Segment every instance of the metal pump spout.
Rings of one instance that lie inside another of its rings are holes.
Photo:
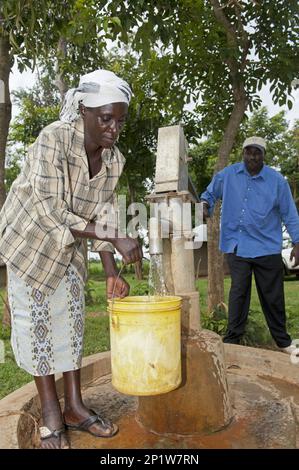
[[[182,239],[180,240],[188,241],[193,239],[192,226],[191,203],[184,201],[185,197],[176,195],[166,196],[158,195],[152,196],[151,209],[152,216],[149,223],[149,255],[163,254],[163,244],[165,239],[172,240]]]

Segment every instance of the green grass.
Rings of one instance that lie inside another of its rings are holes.
[[[100,262],[91,262],[89,268],[89,280],[86,287],[86,312],[84,346],[84,356],[104,351],[109,350],[109,322],[106,313],[107,302],[105,296],[105,278]],[[3,303],[0,296],[0,340],[4,340],[5,348],[5,363],[0,364],[0,398],[32,380],[32,377],[16,365],[10,345],[10,329],[3,327],[1,322],[3,309]],[[273,343],[268,331],[260,306],[255,286],[253,286],[251,305],[251,311],[247,337],[245,334],[245,344],[261,345],[265,347],[272,347]],[[285,292],[288,321],[288,329],[293,338],[299,338],[299,280],[293,277],[285,279]],[[124,271],[124,276],[131,286],[131,295],[141,295],[147,287],[147,281],[136,281],[133,274],[133,269],[129,267]],[[207,318],[207,284],[207,279],[202,278],[196,282],[200,293],[200,309],[202,318]],[[225,302],[227,303],[230,282],[230,278],[225,278]],[[248,340],[248,337],[258,339],[257,343]],[[214,326],[220,323],[218,319],[214,322]],[[4,296],[3,288],[0,292]]]

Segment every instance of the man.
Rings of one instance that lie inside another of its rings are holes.
[[[299,265],[299,217],[287,182],[280,173],[264,164],[266,144],[263,138],[254,136],[246,139],[243,145],[243,162],[230,165],[215,175],[202,196],[204,219],[212,214],[216,200],[222,200],[220,250],[227,254],[231,275],[231,285],[229,300],[228,327],[223,342],[238,344],[244,332],[249,310],[252,273],[254,273],[259,299],[271,334],[277,345],[282,351],[290,354],[296,348],[286,330],[286,321],[283,282],[283,264],[281,256],[282,240],[282,221],[285,225],[294,245],[290,258],[295,261],[294,266]]]

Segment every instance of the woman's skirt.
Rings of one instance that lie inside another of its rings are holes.
[[[44,376],[79,369],[81,365],[83,348],[84,316],[85,305],[84,296],[84,285],[75,268],[71,264],[67,269],[66,273],[54,293],[50,295],[45,295],[38,290],[30,286],[16,275],[12,270],[8,268],[8,297],[11,313],[12,332],[11,343],[17,364],[32,375],[37,376]]]

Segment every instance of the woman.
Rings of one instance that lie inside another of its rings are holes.
[[[42,130],[35,143],[29,148],[27,160],[20,175],[14,182],[0,215],[0,255],[7,265],[8,275],[8,293],[11,310],[12,330],[12,345],[17,364],[33,375],[40,398],[43,424],[40,430],[42,448],[69,448],[65,432],[66,427],[86,431],[98,437],[112,437],[117,431],[117,426],[95,414],[83,404],[80,388],[80,371],[82,355],[84,322],[84,284],[86,277],[86,238],[93,239],[93,250],[99,251],[106,275],[107,297],[114,295],[122,297],[128,295],[129,287],[125,280],[118,276],[113,254],[113,246],[120,252],[125,263],[133,263],[142,258],[142,252],[137,241],[127,237],[120,237],[117,232],[109,235],[106,226],[109,222],[103,213],[103,205],[113,200],[114,190],[124,165],[124,158],[114,145],[126,120],[131,93],[129,85],[110,71],[98,70],[81,77],[79,87],[68,91],[59,120]],[[54,374],[63,372],[65,399],[64,410],[62,414],[56,391]]]

